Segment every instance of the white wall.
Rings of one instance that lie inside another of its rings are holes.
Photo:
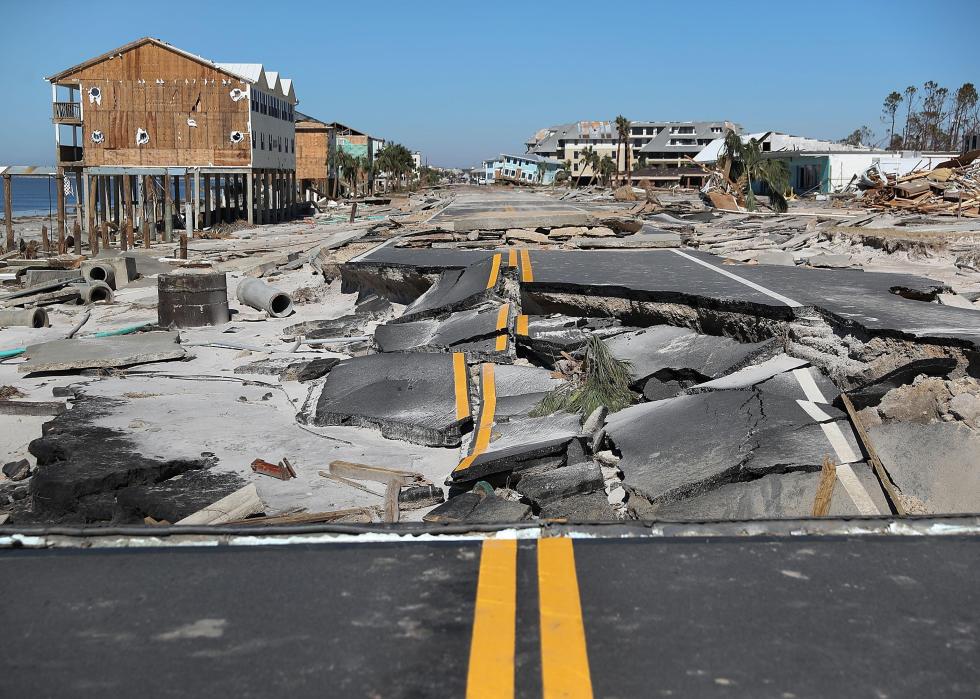
[[[252,110],[250,104],[250,129],[254,146],[252,153],[252,167],[267,169],[295,169],[295,122]],[[259,94],[265,94],[267,98],[274,97],[287,102],[292,101],[280,92],[274,93],[264,90],[254,84],[249,87],[249,99],[254,101],[260,99]]]

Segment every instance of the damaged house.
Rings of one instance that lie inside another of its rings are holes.
[[[291,219],[296,213],[295,107],[297,100],[292,81],[258,64],[214,62],[147,36],[47,77],[52,89],[52,114],[55,125],[58,176],[73,178],[84,203],[83,230],[89,234],[102,224],[119,231],[125,219],[154,237],[159,225],[169,236],[176,216],[182,214],[182,202],[192,204],[195,228],[240,219],[253,223],[270,223]],[[59,194],[59,226],[65,226],[63,194]]]

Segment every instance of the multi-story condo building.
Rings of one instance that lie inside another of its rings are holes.
[[[702,172],[689,161],[707,145],[730,129],[741,133],[741,126],[727,121],[707,122],[667,122],[637,121],[631,122],[629,139],[622,143],[613,121],[582,121],[546,128],[539,131],[526,143],[528,153],[569,162],[572,179],[591,179],[594,175],[593,170],[582,161],[586,149],[591,149],[599,155],[612,157],[617,163],[617,170],[625,170],[626,152],[628,148],[635,184],[644,179],[673,181],[678,179],[680,171]],[[662,172],[661,179],[655,175]]]

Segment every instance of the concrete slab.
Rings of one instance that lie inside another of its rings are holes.
[[[404,322],[470,308],[493,297],[502,282],[501,265],[502,256],[498,254],[475,263],[460,270],[448,270],[442,273],[436,283],[405,309],[403,314],[394,322]]]
[[[484,307],[453,313],[444,319],[427,318],[422,320],[398,323],[387,323],[376,328],[374,335],[374,340],[380,352],[419,351],[444,351],[463,343],[496,338],[501,330],[498,326],[500,305],[491,305]],[[506,314],[502,331],[506,332]]]
[[[616,358],[630,362],[635,385],[641,387],[651,375],[663,380],[677,379],[710,378],[723,375],[778,351],[775,341],[756,343],[740,343],[729,338],[699,334],[687,328],[663,325],[619,334],[604,341]]]
[[[797,518],[810,517],[821,476],[819,472],[792,472],[766,475],[756,480],[722,485],[702,495],[637,513],[643,518],[653,518],[666,520],[695,521],[730,519]],[[850,466],[882,514],[890,510],[871,467],[862,462]],[[840,481],[835,480],[828,516],[848,517],[862,514]]]
[[[980,511],[980,433],[961,424],[951,423],[924,424],[897,422],[870,427],[868,431],[870,441],[892,479],[905,497],[909,498],[914,512],[939,513],[963,513]]]
[[[24,355],[27,361],[17,366],[19,371],[23,373],[77,370],[95,368],[114,368],[183,358],[187,351],[178,344],[179,336],[177,332],[157,331],[118,336],[77,338],[66,340],[60,340],[29,346]]]
[[[714,390],[726,390],[750,388],[775,376],[795,369],[807,366],[807,361],[788,356],[784,352],[759,363],[740,369],[722,377],[698,384],[690,388],[689,392],[693,393]]]
[[[362,356],[345,361],[332,368],[324,383],[312,415],[307,420],[314,425],[353,425],[379,428],[383,436],[431,446],[454,446],[459,444],[462,431],[470,424],[468,404],[459,404],[456,382],[463,379],[455,376],[453,355],[428,353],[393,353]],[[466,389],[460,386],[461,396],[466,397]]]
[[[495,367],[496,405],[495,415],[499,419],[525,415],[538,405],[547,393],[563,383],[561,379],[554,377],[551,371],[539,367],[529,366],[500,364]]]
[[[602,472],[598,465],[591,461],[584,461],[576,464],[571,464],[558,468],[523,474],[515,487],[517,491],[537,505],[542,506],[574,495],[595,492],[603,489],[604,480]]]
[[[616,513],[608,501],[606,494],[600,490],[589,493],[573,495],[544,505],[539,514],[539,519],[560,519],[572,522],[609,522],[618,520]]]
[[[748,390],[731,390],[683,396],[632,406],[608,417],[606,432],[623,456],[619,466],[624,475],[624,488],[652,503],[667,503],[698,495],[720,484],[747,477],[794,470],[819,470],[825,455],[842,462],[823,428],[796,400]],[[821,406],[834,433],[840,430],[841,449],[849,449],[855,454],[846,461],[857,461],[861,452],[840,413],[829,406]]]
[[[577,441],[580,430],[579,416],[566,413],[557,413],[549,416],[519,418],[495,424],[492,429],[492,436],[488,446],[462,468],[455,469],[450,476],[452,482],[465,482],[487,477],[493,474],[530,469],[544,462],[562,464],[566,463],[570,450],[573,458],[581,457],[583,453]]]

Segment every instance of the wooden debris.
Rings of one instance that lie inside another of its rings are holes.
[[[250,484],[177,522],[176,525],[209,525],[224,524],[234,521],[241,520],[264,511],[264,506],[258,495],[255,484]]]
[[[813,504],[812,512],[812,516],[817,517],[825,516],[829,514],[836,478],[836,464],[826,455],[823,460],[820,479]]]
[[[283,458],[278,464],[273,464],[257,457],[251,464],[251,467],[254,472],[276,478],[280,480],[289,480],[296,477],[296,473],[287,459]]]
[[[360,507],[332,511],[308,513],[299,513],[291,514],[253,517],[236,521],[229,522],[225,524],[239,526],[274,525],[295,525],[334,522],[371,523],[377,513],[377,508]]]
[[[874,470],[889,502],[896,514],[906,515],[907,511],[897,490],[888,473],[873,447],[864,425],[860,417],[857,413],[852,402],[846,393],[841,393],[840,397],[855,429],[856,434],[864,450],[868,455],[868,459]]]
[[[423,475],[417,472],[379,467],[338,460],[331,462],[329,466],[331,475],[354,480],[367,480],[385,484],[386,488],[384,497],[385,501],[384,521],[392,523],[397,522],[400,516],[398,497],[401,487],[411,485],[428,483]]]

